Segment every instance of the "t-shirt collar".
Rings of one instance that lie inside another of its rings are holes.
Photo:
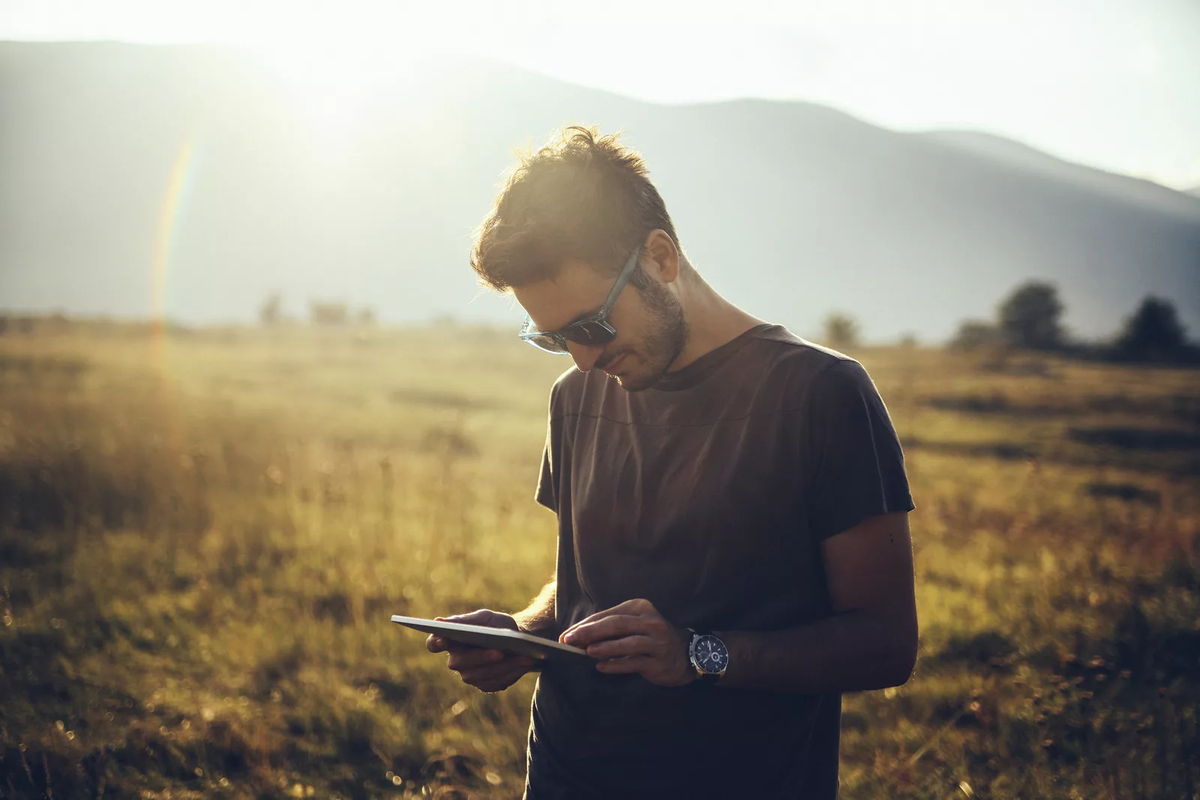
[[[753,327],[727,342],[702,355],[682,369],[665,374],[651,389],[662,391],[679,391],[693,387],[703,382],[745,346],[763,332],[778,326],[768,323],[763,323]]]

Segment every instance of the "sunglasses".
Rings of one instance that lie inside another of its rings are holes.
[[[584,315],[557,331],[545,332],[534,329],[533,321],[527,316],[519,334],[519,338],[551,354],[564,354],[568,352],[568,341],[587,346],[602,346],[614,341],[617,331],[608,321],[608,316],[622,289],[628,281],[637,265],[640,252],[638,247],[631,255],[621,271],[603,304],[596,312]]]

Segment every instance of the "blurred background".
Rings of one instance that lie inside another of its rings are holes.
[[[533,503],[549,384],[568,365],[516,341],[520,307],[476,287],[466,252],[518,147],[537,147],[563,124],[596,125],[643,153],[691,260],[719,292],[749,312],[861,359],[875,379],[900,431],[918,509],[912,516],[923,642],[915,676],[902,688],[844,698],[842,773],[844,797],[1200,797],[1200,370],[1200,6],[1186,0],[1110,4],[941,2],[746,3],[458,4],[8,0],[0,16],[0,797],[519,797],[532,677],[498,696],[465,688],[388,616],[522,608],[553,570],[555,521]]]

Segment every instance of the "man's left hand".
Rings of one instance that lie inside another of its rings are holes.
[[[689,683],[696,678],[687,655],[688,633],[666,621],[648,599],[633,599],[594,614],[568,628],[560,637],[561,642],[585,649],[592,656],[601,660],[596,669],[607,674],[638,674],[655,685],[674,687]]]

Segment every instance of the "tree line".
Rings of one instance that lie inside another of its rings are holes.
[[[346,302],[321,300],[309,300],[308,323],[315,326],[332,326],[336,327],[354,325],[361,327],[373,327],[376,323],[376,315],[373,308],[365,306],[354,310]],[[294,324],[298,321],[291,317],[283,310],[281,293],[273,293],[266,298],[259,308],[259,322],[264,326]]]
[[[1070,337],[1062,322],[1065,307],[1054,284],[1033,280],[1020,285],[998,304],[994,320],[967,320],[961,323],[949,346],[953,350],[967,352],[988,349],[1052,352],[1075,357],[1127,362],[1200,364],[1200,346],[1190,341],[1173,302],[1154,296],[1146,296],[1111,340],[1096,342],[1081,341]],[[851,315],[837,311],[824,320],[824,341],[835,348],[845,349],[859,346],[860,327]],[[901,344],[913,344],[916,337],[905,336]]]
[[[1113,338],[1107,341],[1091,342],[1072,339],[1061,322],[1065,307],[1055,285],[1041,281],[1029,281],[1019,286],[998,305],[994,321],[969,320],[962,323],[950,345],[952,349],[968,351],[990,346],[1002,346],[1017,350],[1055,352],[1080,357],[1132,362],[1179,363],[1200,363],[1200,347],[1188,339],[1186,328],[1180,320],[1176,306],[1168,300],[1148,294],[1125,320]]]

